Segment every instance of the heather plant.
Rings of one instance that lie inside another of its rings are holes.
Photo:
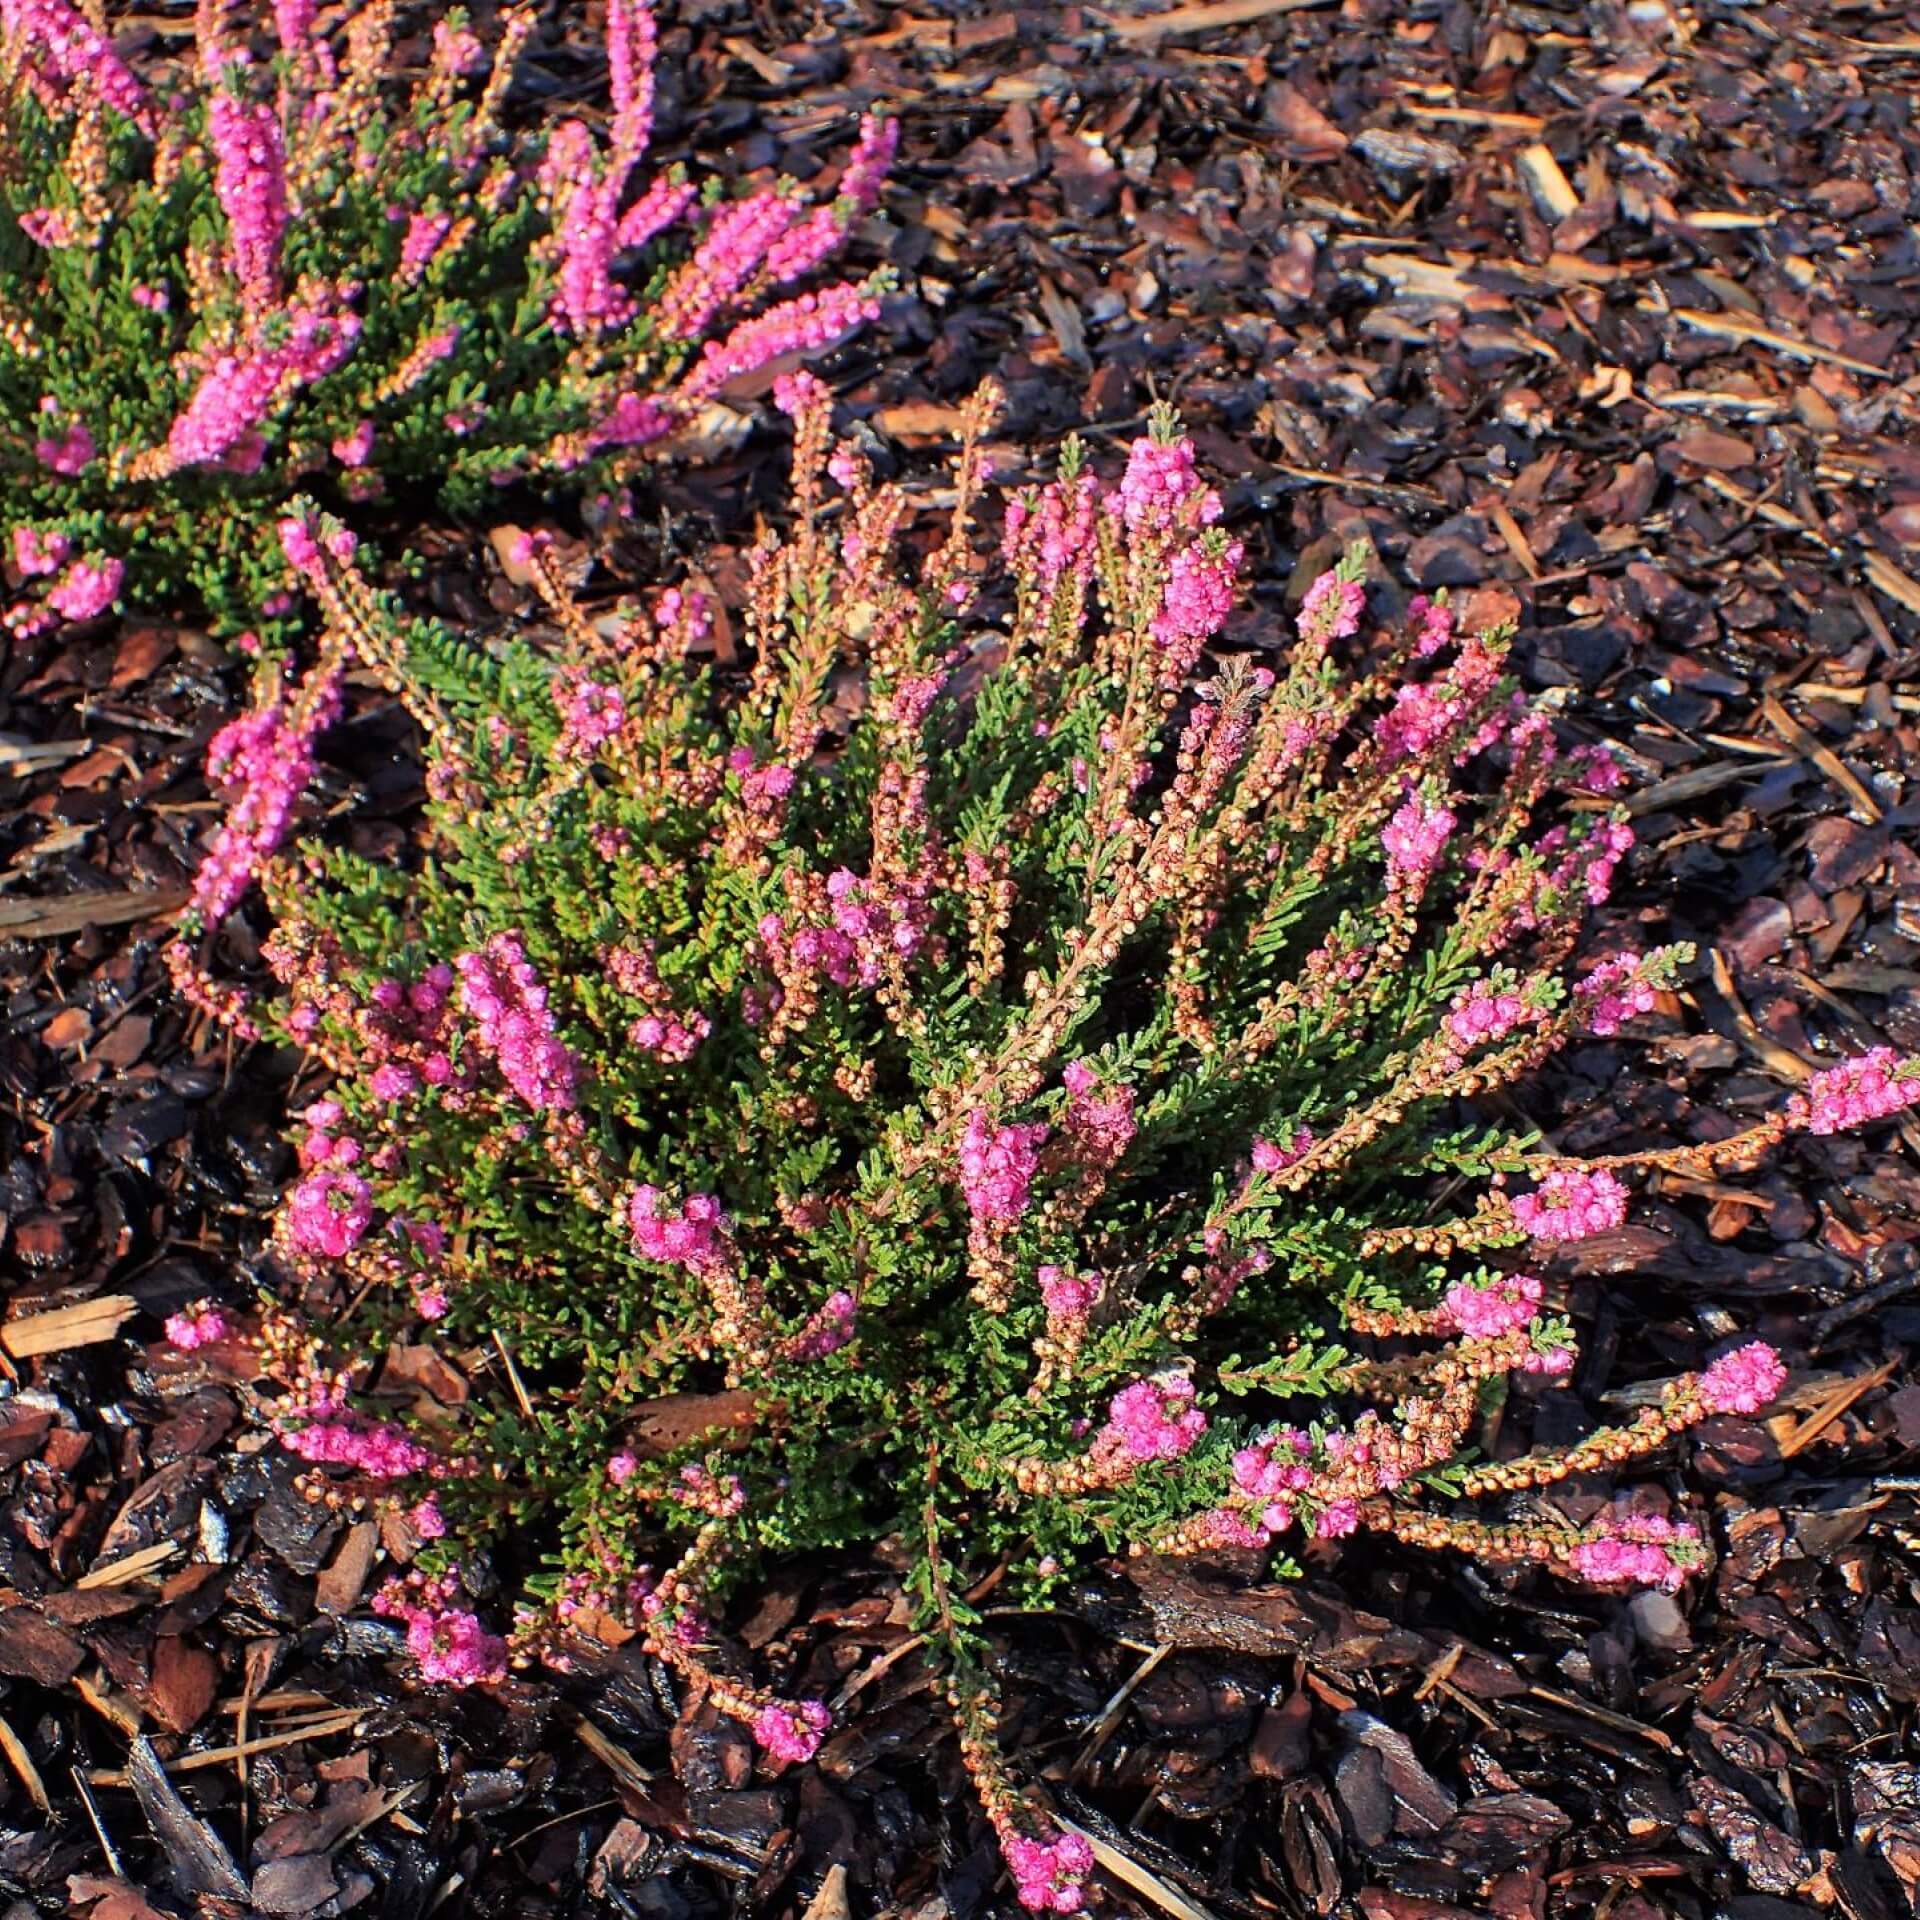
[[[137,603],[199,598],[227,630],[272,623],[292,598],[273,524],[297,487],[347,506],[429,493],[467,513],[516,480],[555,481],[618,508],[635,464],[694,420],[728,381],[833,343],[876,315],[878,282],[805,285],[875,202],[897,138],[896,124],[868,117],[831,197],[812,202],[791,181],[739,198],[674,166],[648,173],[657,32],[645,0],[608,0],[605,29],[612,102],[602,130],[568,117],[542,135],[511,131],[509,90],[535,11],[507,8],[489,47],[457,7],[437,15],[424,61],[398,73],[393,0],[363,0],[323,26],[315,0],[276,0],[270,12],[201,0],[192,60],[143,81],[70,0],[0,0],[0,464],[7,476],[0,532],[14,593],[3,622],[15,634]]]
[[[803,373],[775,389],[796,433],[791,524],[751,554],[737,672],[698,646],[715,610],[683,587],[588,618],[537,538],[515,555],[551,610],[543,628],[484,647],[409,618],[359,576],[349,533],[305,509],[281,528],[326,638],[213,743],[213,768],[233,792],[174,960],[181,985],[235,1024],[289,1040],[332,1077],[300,1119],[300,1170],[273,1227],[291,1291],[244,1324],[193,1308],[170,1330],[181,1345],[252,1344],[261,1416],[302,1461],[313,1500],[381,1503],[397,1568],[378,1596],[432,1680],[478,1684],[590,1641],[638,1643],[752,1732],[772,1765],[812,1755],[831,1725],[827,1704],[753,1673],[720,1627],[725,1598],[772,1556],[891,1539],[1020,1898],[1033,1910],[1075,1909],[1093,1857],[1002,1761],[983,1622],[966,1595],[993,1573],[1000,1597],[1038,1596],[1090,1555],[1267,1549],[1284,1572],[1302,1546],[1365,1530],[1590,1583],[1677,1586],[1710,1552],[1698,1523],[1630,1499],[1569,1519],[1542,1492],[1644,1457],[1710,1414],[1756,1412],[1784,1382],[1772,1348],[1739,1341],[1618,1427],[1504,1461],[1474,1451],[1490,1395],[1555,1390],[1575,1358],[1551,1251],[1620,1226],[1649,1170],[1728,1171],[1792,1132],[1865,1124],[1920,1101],[1920,1065],[1879,1052],[1834,1064],[1757,1125],[1728,1139],[1587,1161],[1483,1108],[1568,1041],[1648,1014],[1686,956],[1577,946],[1632,842],[1610,753],[1563,742],[1506,671],[1507,634],[1465,629],[1446,600],[1415,600],[1390,631],[1370,622],[1358,554],[1313,584],[1284,656],[1233,651],[1223,634],[1244,556],[1174,419],[1162,412],[1111,477],[1069,443],[1055,478],[987,502],[990,392],[975,400],[944,526],[834,437],[827,390]],[[382,676],[419,722],[430,796],[418,862],[383,866],[292,828],[348,663]],[[256,999],[207,973],[208,934],[260,881],[273,988]],[[449,1409],[382,1370],[400,1338],[465,1358],[474,1391]],[[511,1624],[490,1597],[503,1543],[521,1558],[548,1550]]]

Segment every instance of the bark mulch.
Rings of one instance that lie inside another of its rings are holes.
[[[1598,1151],[1723,1134],[1845,1048],[1920,1045],[1920,457],[1910,433],[1920,389],[1920,22],[1874,3],[1444,5],[1231,0],[1170,10],[685,4],[670,11],[667,140],[747,173],[812,172],[875,98],[905,118],[899,178],[860,243],[901,272],[885,327],[841,355],[835,384],[905,473],[929,476],[965,393],[989,370],[1009,389],[1008,450],[1038,460],[1070,429],[1108,447],[1170,396],[1223,472],[1262,587],[1234,638],[1273,644],[1294,588],[1355,537],[1399,576],[1517,618],[1526,673],[1637,762],[1640,852],[1602,933],[1697,940],[1703,957],[1681,1000],[1625,1041],[1575,1050],[1528,1102],[1566,1146]],[[307,1507],[219,1374],[159,1342],[159,1317],[205,1291],[242,1297],[288,1155],[276,1136],[291,1069],[264,1051],[238,1056],[168,999],[157,954],[212,810],[199,771],[208,737],[244,691],[227,655],[198,631],[148,620],[21,643],[0,668],[0,1375],[0,1914],[181,1915],[968,1915],[1009,1909],[885,1558],[784,1569],[733,1628],[800,1686],[844,1701],[841,1727],[813,1766],[772,1773],[630,1651],[472,1696],[419,1690],[366,1600],[377,1533]],[[1920,1129],[1795,1146],[1739,1184],[1667,1179],[1622,1231],[1563,1260],[1585,1346],[1571,1391],[1510,1399],[1486,1439],[1512,1449],[1617,1415],[1734,1331],[1774,1338],[1795,1366],[1786,1403],[1765,1420],[1714,1420],[1635,1473],[1636,1497],[1703,1513],[1717,1558],[1679,1597],[1602,1595],[1372,1545],[1326,1557],[1291,1588],[1244,1568],[1135,1563],[1105,1571],[1058,1613],[998,1615],[1017,1759],[1096,1840],[1118,1909],[1175,1916],[1887,1918],[1913,1912],[1920,1883],[1920,1379]],[[769,500],[778,451],[739,392],[702,468],[663,475],[660,514],[604,551],[604,579],[711,539],[723,569]],[[402,850],[417,786],[404,727],[369,693],[331,739],[319,800],[369,850]],[[424,529],[433,601],[481,622],[520,611],[479,530]],[[592,96],[593,63],[550,29],[533,71],[552,102]]]

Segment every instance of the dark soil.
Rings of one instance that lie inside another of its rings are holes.
[[[1358,536],[1399,576],[1518,618],[1526,673],[1638,763],[1640,852],[1611,924],[1702,947],[1683,1014],[1570,1054],[1533,1102],[1565,1146],[1614,1149],[1723,1134],[1844,1047],[1920,1044],[1920,454],[1910,433],[1920,393],[1920,20],[1876,4],[1186,4],[1173,10],[688,4],[669,11],[678,89],[666,136],[746,174],[812,173],[874,99],[904,116],[903,164],[861,246],[901,271],[884,327],[840,356],[834,384],[909,474],[931,472],[964,393],[993,371],[1011,396],[1003,440],[1038,460],[1071,428],[1104,445],[1168,396],[1200,433],[1263,585],[1233,638],[1271,645],[1294,588]],[[732,1626],[781,1675],[846,1707],[816,1764],[774,1773],[632,1651],[466,1696],[418,1689],[366,1598],[378,1538],[295,1499],[288,1464],[246,1429],[235,1386],[159,1341],[160,1317],[203,1292],[240,1298],[281,1177],[287,1063],[233,1048],[170,1001],[157,955],[212,810],[200,773],[207,738],[245,691],[227,654],[195,630],[130,621],[19,645],[0,674],[0,1273],[0,1902],[0,1920],[72,1910],[114,1920],[162,1914],[970,1916],[1011,1907],[885,1559],[788,1568]],[[1256,1569],[1132,1563],[1057,1613],[998,1616],[1016,1760],[1101,1842],[1106,1898],[1127,1912],[1224,1915],[1897,1917],[1920,1890],[1920,1383],[1920,1128],[1797,1146],[1738,1185],[1668,1179],[1622,1231],[1563,1260],[1585,1349],[1570,1391],[1514,1398],[1485,1438],[1497,1452],[1584,1431],[1738,1330],[1776,1340],[1795,1372],[1771,1418],[1711,1421],[1636,1472],[1642,1498],[1702,1514],[1717,1563],[1676,1598],[1599,1594],[1378,1546],[1326,1555],[1303,1586],[1262,1585]],[[724,570],[779,469],[754,393],[736,393],[739,444],[662,478],[657,517],[604,552],[592,589],[711,536]],[[403,848],[417,785],[404,726],[369,690],[330,740],[320,800],[369,849]],[[425,528],[426,598],[465,619],[519,611],[481,529]],[[550,101],[591,96],[593,61],[550,28],[534,70]],[[156,43],[179,23],[140,14],[128,38]],[[222,961],[251,960],[237,920]]]

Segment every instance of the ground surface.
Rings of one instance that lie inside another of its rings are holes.
[[[813,170],[872,99],[904,115],[904,162],[864,245],[901,270],[886,328],[836,369],[846,403],[920,471],[983,373],[1009,388],[1008,446],[1124,434],[1155,396],[1179,401],[1220,469],[1264,587],[1238,638],[1277,637],[1288,587],[1360,534],[1402,575],[1518,616],[1528,673],[1639,761],[1641,850],[1617,920],[1708,953],[1681,1018],[1567,1058],[1535,1115],[1571,1147],[1627,1146],[1724,1131],[1844,1044],[1920,1045],[1920,457],[1910,432],[1920,395],[1920,31],[1890,6],[1286,5],[1230,0],[1146,17],[1076,8],[669,8],[677,90],[668,136],[748,173]],[[1008,1905],[919,1665],[883,1563],[789,1569],[740,1632],[848,1710],[816,1765],[756,1778],[742,1739],[681,1707],[638,1658],[460,1698],[414,1692],[364,1600],[371,1534],[317,1522],[242,1423],[238,1395],[159,1347],[157,1315],[202,1292],[240,1290],[281,1173],[282,1067],[228,1050],[169,1003],[156,953],[210,811],[198,766],[242,686],[222,652],[193,631],[145,622],[56,635],[0,664],[0,1259],[9,1291],[0,1428],[0,1894],[3,1913],[548,1914],[973,1914]],[[1571,1392],[1512,1409],[1499,1446],[1579,1431],[1736,1329],[1776,1338],[1796,1369],[1776,1419],[1711,1422],[1642,1472],[1649,1494],[1705,1510],[1719,1562],[1674,1603],[1487,1580],[1455,1561],[1349,1552],[1286,1591],[1175,1569],[1115,1570],[1066,1613],[1002,1618],[1017,1755],[1099,1839],[1123,1910],[1225,1914],[1899,1916],[1920,1888],[1920,1516],[1919,1131],[1861,1142],[1810,1142],[1737,1188],[1676,1182],[1565,1266],[1586,1348]],[[415,790],[404,730],[371,699],[333,739],[323,798],[367,845],[399,845]],[[772,437],[756,432],[706,470],[665,476],[670,524],[737,544],[766,493]],[[424,529],[441,609],[494,618],[516,606],[478,530]],[[593,63],[550,33],[533,70],[549,98],[593,98]],[[640,565],[651,531],[609,557]]]

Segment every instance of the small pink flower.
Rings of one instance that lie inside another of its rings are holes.
[[[1016,1222],[1025,1212],[1040,1147],[1050,1131],[1043,1123],[994,1127],[983,1110],[973,1111],[958,1153],[960,1183],[976,1221]]]
[[[1543,1290],[1540,1280],[1521,1272],[1482,1285],[1462,1280],[1449,1288],[1444,1298],[1444,1310],[1461,1333],[1472,1339],[1491,1339],[1532,1323],[1538,1316]]]
[[[1277,1174],[1298,1163],[1313,1148],[1315,1137],[1310,1127],[1300,1126],[1295,1129],[1288,1143],[1284,1146],[1264,1137],[1255,1137],[1251,1150],[1251,1163],[1256,1172],[1268,1175]]]
[[[46,604],[68,621],[81,622],[95,618],[107,611],[119,594],[124,577],[124,563],[116,557],[97,562],[85,559],[74,560],[46,595]]]
[[[1438,867],[1458,819],[1450,808],[1411,797],[1395,812],[1380,838],[1388,856],[1389,885],[1412,888],[1424,884]]]
[[[1032,1913],[1072,1913],[1081,1909],[1085,1902],[1084,1881],[1096,1865],[1089,1842],[1076,1833],[1058,1833],[1048,1841],[1015,1833],[1002,1834],[1001,1851],[1014,1878],[1017,1898]]]
[[[361,1241],[371,1223],[373,1211],[371,1192],[366,1182],[350,1172],[329,1169],[313,1172],[293,1189],[286,1214],[292,1243],[302,1251],[340,1259]]]
[[[165,1323],[165,1334],[170,1344],[177,1349],[190,1351],[223,1339],[228,1333],[228,1324],[222,1312],[211,1301],[202,1299],[169,1316]]]
[[[1325,1539],[1344,1537],[1357,1530],[1359,1523],[1359,1506],[1351,1497],[1342,1497],[1329,1502],[1320,1509],[1314,1520],[1315,1537]]]
[[[1208,1426],[1207,1415],[1194,1405],[1195,1392],[1191,1381],[1181,1374],[1136,1382],[1115,1394],[1110,1405],[1108,1423],[1095,1445],[1117,1451],[1134,1462],[1166,1461],[1182,1457],[1198,1441]]]
[[[461,1687],[498,1682],[506,1675],[506,1646],[503,1640],[486,1632],[476,1615],[461,1609],[424,1609],[414,1612],[408,1623],[407,1643],[427,1681]]]
[[[1303,641],[1323,646],[1335,639],[1350,637],[1358,632],[1365,605],[1365,589],[1360,583],[1343,579],[1331,569],[1317,578],[1307,592],[1295,624]]]
[[[1516,1196],[1511,1203],[1515,1221],[1535,1239],[1554,1242],[1573,1242],[1614,1230],[1624,1223],[1628,1209],[1628,1191],[1610,1171],[1560,1168],[1547,1173],[1534,1192]]]
[[[1698,1389],[1702,1404],[1711,1412],[1749,1414],[1756,1412],[1777,1396],[1787,1377],[1787,1369],[1775,1349],[1765,1342],[1755,1341],[1721,1354],[1701,1375]]]
[[[764,1707],[750,1725],[755,1742],[775,1760],[792,1763],[804,1763],[814,1757],[832,1724],[831,1714],[825,1704],[814,1699],[791,1703],[775,1702]]]
[[[69,476],[80,474],[96,455],[96,443],[84,423],[73,421],[66,425],[57,438],[43,437],[36,442],[35,451],[39,463],[50,471]]]

